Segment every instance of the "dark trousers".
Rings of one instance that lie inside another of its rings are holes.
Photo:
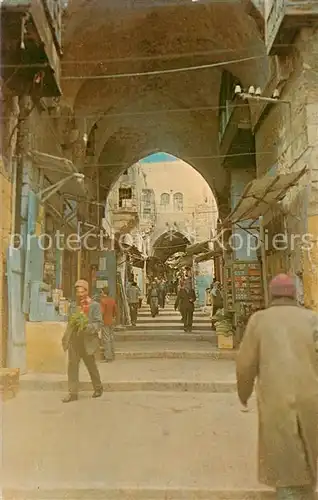
[[[164,308],[165,307],[165,303],[166,297],[167,296],[163,295],[161,297],[160,295],[159,303],[161,308]]]
[[[137,320],[138,312],[138,303],[134,304],[129,304],[131,320],[132,324],[136,324]]]
[[[105,325],[102,329],[102,345],[104,353],[105,360],[109,361],[113,361],[115,358],[114,336],[114,330],[112,325]]]
[[[76,395],[78,394],[79,384],[79,366],[81,359],[82,359],[89,373],[92,383],[94,390],[100,390],[102,387],[99,371],[96,363],[95,356],[87,354],[84,344],[83,338],[76,338],[72,340],[68,350],[68,377],[69,393]]]
[[[192,329],[193,321],[193,314],[194,312],[192,308],[187,308],[183,310],[183,315],[182,315],[185,329]]]

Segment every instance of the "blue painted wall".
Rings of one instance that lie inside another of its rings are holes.
[[[197,298],[196,305],[202,307],[205,305],[205,296],[206,288],[209,288],[212,281],[212,276],[210,275],[207,275],[203,276],[197,276],[196,279],[196,290]]]

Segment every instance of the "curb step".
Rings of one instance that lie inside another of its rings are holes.
[[[29,489],[2,489],[3,500],[274,500],[276,496],[275,492],[264,489],[239,490],[235,489],[221,490],[204,489],[166,488],[122,488],[110,489],[101,485],[96,485],[96,487],[74,488],[71,487],[66,489],[61,488],[47,489],[38,488],[33,490]]]
[[[184,332],[182,324],[178,325],[140,325],[139,328],[137,323],[136,327],[130,326],[127,327],[127,330],[134,332],[134,331],[138,332],[142,327],[142,330],[163,331],[172,331],[177,332],[179,330],[180,334]],[[206,333],[210,332],[211,333],[213,332],[210,327],[200,326],[196,326],[198,327],[193,327],[192,332],[202,332]]]
[[[148,328],[152,328],[168,326],[174,326],[183,327],[183,322],[179,319],[177,320],[160,320],[155,321],[147,320],[137,320],[137,326],[141,327],[145,326]],[[207,328],[211,330],[211,326],[210,322],[198,321],[197,321],[193,323],[193,328]]]
[[[231,393],[236,392],[236,382],[199,382],[174,380],[148,381],[118,381],[103,383],[104,392],[183,392],[206,393]],[[20,385],[20,390],[33,391],[50,391],[67,392],[68,385],[66,380],[47,380],[38,378],[36,379],[25,379],[21,378]],[[92,392],[92,387],[91,382],[80,382],[80,392]]]
[[[194,342],[199,341],[205,341],[211,343],[214,347],[217,343],[217,339],[216,334],[212,332],[204,333],[200,331],[196,333],[191,333],[177,332],[168,330],[164,333],[160,333],[155,331],[149,330],[142,330],[134,331],[133,328],[131,332],[127,331],[123,333],[115,333],[115,342],[134,341],[177,341],[190,341]]]
[[[234,360],[235,356],[231,354],[233,351],[225,354],[219,355],[212,350],[200,351],[195,351],[173,350],[166,349],[164,350],[156,350],[152,351],[148,350],[140,351],[120,351],[116,352],[116,359],[183,359],[204,359],[219,360],[221,359]]]

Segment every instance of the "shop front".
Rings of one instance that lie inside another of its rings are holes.
[[[40,171],[40,190],[36,193],[30,190],[28,194],[28,233],[30,244],[27,249],[24,294],[24,310],[31,322],[55,321],[64,321],[67,314],[67,304],[74,294],[72,290],[77,277],[74,272],[80,252],[69,249],[66,244],[67,236],[77,234],[77,203],[69,200],[88,194],[86,187],[74,179],[83,180],[71,161],[36,151],[32,151],[31,156],[34,168]],[[70,210],[65,211],[66,205]]]
[[[286,195],[289,189],[297,184],[299,180],[305,173],[305,168],[301,171],[283,175],[267,176],[250,182],[246,187],[241,198],[224,223],[224,227],[231,227],[232,232],[229,236],[223,252],[224,266],[223,276],[224,294],[224,315],[232,318],[232,324],[233,346],[239,346],[249,317],[258,310],[268,306],[268,283],[270,278],[280,272],[288,272],[286,265],[286,255],[278,249],[274,252],[268,252],[268,245],[269,233],[264,231],[264,217],[274,209],[279,210],[280,203]],[[240,232],[242,245],[238,249],[234,244],[233,235],[238,228]],[[272,220],[272,237],[278,226]]]

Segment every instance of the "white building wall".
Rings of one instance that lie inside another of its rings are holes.
[[[189,165],[181,160],[148,164],[142,164],[142,168],[146,176],[146,180],[148,187],[154,190],[155,196],[157,217],[156,224],[155,237],[164,232],[175,223],[178,227],[188,238],[192,242],[205,240],[210,238],[211,230],[215,228],[218,216],[216,203],[212,191],[202,176]],[[182,193],[183,197],[183,211],[177,211],[173,202],[173,196],[177,193]],[[161,196],[164,192],[170,196],[170,202],[168,206],[163,207],[161,204]]]

